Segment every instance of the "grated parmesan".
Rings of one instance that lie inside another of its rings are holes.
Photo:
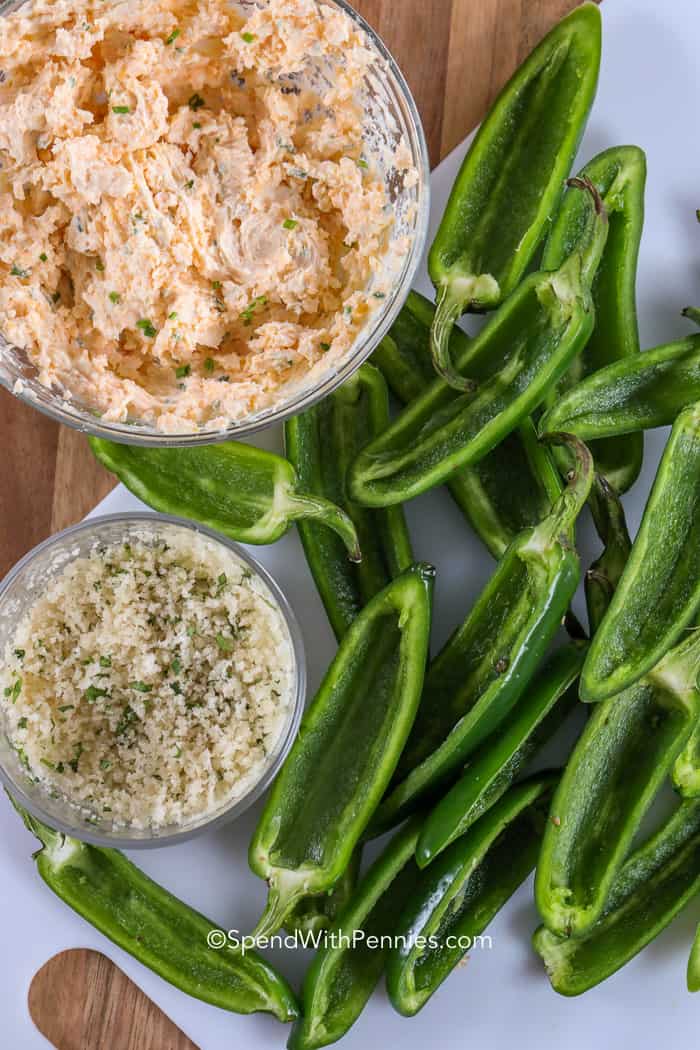
[[[115,546],[101,546],[67,564],[20,621],[0,667],[0,686],[11,742],[30,774],[81,810],[89,819],[138,829],[188,823],[246,794],[259,780],[287,722],[293,698],[295,664],[291,642],[283,616],[263,582],[229,550],[193,530],[169,526],[157,541],[150,535]]]

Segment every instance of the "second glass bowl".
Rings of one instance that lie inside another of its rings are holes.
[[[0,585],[0,658],[14,637],[17,623],[46,589],[47,584],[59,576],[68,562],[92,552],[101,544],[112,545],[128,542],[131,537],[162,539],[171,529],[184,529],[200,533],[222,546],[255,575],[279,612],[286,627],[292,655],[293,690],[283,724],[257,781],[242,795],[186,823],[150,829],[115,827],[104,817],[96,826],[66,799],[52,796],[47,787],[30,776],[8,738],[4,714],[0,710],[0,780],[19,804],[39,819],[66,834],[97,845],[131,849],[164,846],[185,840],[201,832],[232,821],[242,813],[266,790],[282,764],[296,736],[304,706],[306,686],[305,654],[299,625],[283,593],[264,568],[244,549],[209,529],[169,515],[145,513],[113,514],[91,519],[55,535],[33,549],[14,567]]]

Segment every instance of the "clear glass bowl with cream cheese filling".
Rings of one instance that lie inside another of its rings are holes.
[[[6,343],[0,334],[0,383],[16,396],[62,423],[93,435],[134,444],[187,446],[243,437],[298,413],[323,398],[344,381],[371,354],[396,317],[409,290],[423,250],[427,231],[429,203],[429,167],[426,146],[417,109],[401,72],[380,39],[345,0],[323,0],[328,5],[346,13],[372,54],[372,63],[363,80],[361,96],[365,119],[363,135],[367,153],[375,169],[381,172],[393,218],[387,250],[382,254],[379,272],[373,276],[372,283],[386,289],[357,332],[351,345],[316,362],[307,373],[278,387],[272,403],[213,430],[206,422],[195,430],[179,431],[130,418],[125,422],[112,422],[98,416],[91,404],[81,403],[58,388],[52,390],[40,383],[26,353]],[[386,160],[400,143],[416,178],[414,184],[405,183],[399,171]],[[0,5],[0,12],[6,14],[23,6],[15,0]]]

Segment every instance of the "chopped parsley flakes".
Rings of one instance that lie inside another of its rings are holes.
[[[149,319],[141,319],[136,322],[136,327],[140,329],[147,338],[154,338],[157,334],[157,330]]]

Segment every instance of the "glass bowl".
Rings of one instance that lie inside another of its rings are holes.
[[[171,529],[185,529],[203,534],[225,548],[247,567],[261,582],[285,623],[292,651],[293,671],[293,690],[286,718],[259,778],[244,794],[189,822],[152,829],[138,829],[112,825],[102,817],[97,825],[64,798],[52,798],[47,787],[30,776],[9,741],[4,713],[0,708],[0,781],[22,807],[47,824],[71,836],[97,845],[133,849],[165,846],[188,839],[201,832],[228,823],[244,812],[269,786],[289,751],[297,732],[305,701],[306,669],[303,641],[297,620],[284,594],[267,572],[246,550],[209,529],[169,515],[136,512],[97,517],[62,531],[35,547],[13,568],[0,585],[0,657],[15,634],[17,623],[51,581],[57,577],[69,562],[90,552],[100,543],[122,543],[130,537],[147,535],[160,538]]]
[[[419,113],[399,66],[376,33],[346,0],[322,0],[326,4],[343,9],[366,38],[367,45],[376,57],[365,79],[365,114],[379,150],[403,137],[418,178],[414,187],[405,189],[401,176],[393,169],[385,170],[385,180],[395,218],[385,264],[390,268],[390,291],[373,311],[350,349],[322,372],[315,371],[311,379],[280,388],[279,402],[219,429],[202,428],[186,433],[162,433],[154,425],[136,421],[108,422],[95,416],[94,407],[40,384],[25,353],[7,342],[0,333],[0,384],[23,401],[61,423],[86,433],[122,443],[150,446],[190,446],[243,438],[307,409],[337,388],[366,360],[390,328],[405,301],[423,253],[429,218],[429,158]],[[26,0],[0,0],[0,17],[17,9]],[[411,248],[403,256],[392,251],[392,245],[408,236]],[[249,0],[237,0],[244,5]]]

